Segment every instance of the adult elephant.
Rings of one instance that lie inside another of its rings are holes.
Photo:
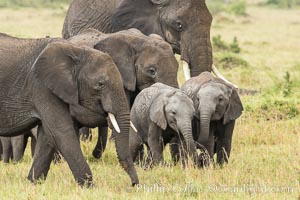
[[[119,70],[123,81],[125,91],[130,108],[131,107],[136,96],[139,92],[157,82],[158,82],[178,88],[177,76],[178,64],[172,50],[172,47],[158,35],[154,35],[146,36],[136,29],[123,30],[115,33],[107,34],[102,33],[94,29],[87,29],[80,33],[79,35],[71,37],[69,40],[71,43],[83,46],[87,46],[107,53],[111,56]],[[93,156],[96,158],[100,158],[106,146],[107,134],[107,126],[98,127],[99,134],[97,144],[93,152]],[[85,128],[84,133],[88,131]]]
[[[54,152],[54,148],[58,149],[67,162],[77,182],[81,185],[92,185],[92,173],[82,153],[77,135],[78,129],[81,125],[93,127],[106,120],[107,114],[111,119],[112,123],[117,131],[116,144],[118,157],[121,165],[129,175],[133,185],[138,183],[138,178],[131,158],[129,154],[129,130],[130,124],[129,108],[127,104],[121,76],[111,57],[107,54],[87,47],[79,47],[61,39],[44,38],[40,39],[21,39],[9,36],[5,34],[0,34],[0,118],[0,136],[10,137],[15,136],[39,125],[38,139],[33,163],[28,178],[32,181],[42,178],[46,178]]]
[[[23,157],[27,144],[28,139],[31,138],[31,155],[33,156],[34,154],[36,142],[37,137],[36,132],[33,132],[30,130],[24,133],[24,134],[12,137],[0,137],[0,143],[2,143],[2,148],[3,154],[2,156],[4,163],[9,163],[10,159],[14,162],[19,162]]]
[[[69,38],[77,34],[84,29],[93,28],[97,29],[105,33],[110,33],[131,28],[136,28],[140,30],[146,35],[155,33],[159,35],[172,45],[175,53],[181,54],[181,58],[184,62],[184,70],[187,80],[190,76],[197,76],[202,72],[216,70],[212,65],[212,49],[210,39],[210,30],[212,17],[205,3],[205,0],[150,0],[73,0],[70,6],[66,16],[62,33],[64,38]]]
[[[197,77],[193,77],[184,84],[181,89],[193,100],[196,113],[193,125],[193,136],[195,141],[200,145],[197,146],[201,149],[203,144],[212,160],[214,153],[217,153],[217,163],[221,165],[225,162],[228,162],[231,150],[232,137],[236,119],[242,114],[243,108],[241,101],[238,95],[237,90],[220,79],[213,77],[209,72],[204,72]]]

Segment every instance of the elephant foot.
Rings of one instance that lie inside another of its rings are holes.
[[[210,158],[209,154],[205,152],[201,152],[199,156],[198,167],[201,168],[209,167],[213,162],[214,161]]]
[[[28,180],[34,184],[40,184],[44,181],[46,180],[47,174],[43,174],[43,173],[38,175],[34,173],[35,172],[31,169],[27,178]]]
[[[90,175],[86,174],[86,175],[76,178],[75,179],[76,181],[80,187],[91,188],[95,186],[93,183],[93,180],[92,175]]]
[[[103,151],[99,149],[94,149],[92,153],[93,157],[97,159],[100,159],[102,155]]]

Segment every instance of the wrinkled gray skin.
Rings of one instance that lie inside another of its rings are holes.
[[[178,87],[177,77],[178,65],[171,46],[158,35],[145,36],[138,29],[131,29],[109,34],[105,34],[93,29],[88,29],[76,36],[72,37],[68,40],[72,43],[77,45],[86,46],[108,53],[113,59],[121,74],[127,99],[130,107],[131,107],[136,96],[139,92],[157,82],[160,82],[174,87]],[[99,127],[99,135],[96,147],[93,152],[93,157],[100,158],[106,146],[107,134],[107,126]],[[87,130],[83,130],[82,133],[86,134]]]
[[[187,81],[181,88],[193,101],[196,112],[196,117],[193,121],[193,135],[195,140],[206,148],[211,159],[213,158],[214,153],[217,153],[217,163],[222,164],[228,161],[230,154],[231,148],[232,136],[236,119],[242,114],[243,107],[236,89],[219,79],[214,77],[209,72],[205,72]]]
[[[64,38],[69,38],[77,34],[81,31],[90,28],[94,28],[105,33],[110,33],[131,28],[136,28],[140,30],[146,35],[153,34],[157,34],[164,38],[167,42],[171,44],[175,52],[181,55],[181,59],[185,60],[191,66],[191,75],[196,76],[205,71],[211,71],[212,61],[212,50],[210,40],[210,30],[212,17],[205,3],[205,0],[116,0],[73,0],[66,16],[62,33]]]
[[[1,148],[0,152],[3,151],[3,156],[2,154],[3,162],[8,164],[11,159],[14,162],[18,162],[23,158],[29,136],[31,139],[31,153],[33,158],[36,142],[37,137],[36,132],[31,132],[30,130],[21,135],[13,137],[0,137],[0,143],[2,144],[2,148],[0,144],[0,148]]]
[[[131,111],[131,119],[137,130],[136,134],[132,129],[130,132],[130,151],[134,161],[140,152],[142,146],[144,143],[148,147],[153,165],[160,163],[163,159],[163,150],[165,145],[174,137],[178,137],[180,141],[183,141],[182,148],[186,147],[185,150],[197,164],[198,159],[197,156],[196,147],[192,135],[192,121],[194,113],[193,102],[184,93],[179,90],[160,83],[157,83],[142,91],[136,98]]]
[[[129,154],[129,108],[127,104],[120,73],[108,54],[89,48],[78,47],[60,39],[45,38],[41,39],[19,39],[4,34],[0,34],[0,136],[11,137],[27,131],[40,124],[34,160],[28,178],[32,181],[42,178],[46,178],[54,152],[54,146],[58,149],[67,162],[77,182],[81,185],[87,184],[87,186],[92,185],[92,173],[82,153],[77,136],[79,125],[94,127],[106,121],[108,111],[115,115],[121,131],[116,137],[117,154],[121,165],[130,176],[133,185],[138,183],[138,178],[131,158]]]

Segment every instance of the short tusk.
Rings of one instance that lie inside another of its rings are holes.
[[[183,65],[183,69],[184,75],[186,81],[190,79],[191,77],[189,65],[186,61],[182,60]]]
[[[136,128],[132,122],[133,121],[130,121],[130,125],[133,130],[137,133],[138,132]]]
[[[228,81],[218,70],[214,64],[212,64],[212,71],[217,77],[221,79],[227,83],[231,85],[235,88],[238,89],[238,86]]]
[[[120,133],[120,129],[117,122],[115,117],[112,113],[108,113],[109,118],[115,130],[119,133]]]

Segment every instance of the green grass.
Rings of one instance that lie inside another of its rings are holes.
[[[298,113],[300,109],[300,80],[300,51],[299,38],[300,26],[299,9],[283,10],[266,7],[258,7],[248,6],[247,11],[247,16],[238,17],[222,13],[214,17],[211,36],[221,35],[225,43],[231,43],[236,36],[241,52],[233,55],[246,61],[250,65],[246,67],[219,68],[228,79],[242,88],[257,90],[261,92],[254,96],[241,96],[246,112],[237,120],[230,163],[222,168],[199,170],[190,168],[183,170],[179,166],[173,167],[159,167],[146,171],[137,166],[141,184],[145,184],[145,190],[130,187],[130,182],[128,177],[119,166],[116,156],[114,144],[110,142],[106,151],[101,160],[96,160],[92,158],[91,154],[96,138],[90,143],[83,143],[82,148],[94,175],[95,188],[89,189],[82,189],[76,185],[68,165],[64,162],[57,165],[52,165],[46,181],[41,184],[33,185],[26,180],[32,161],[28,149],[22,163],[5,165],[0,161],[0,199],[98,199],[104,196],[108,198],[124,199],[218,199],[296,199],[300,194],[299,184],[300,180],[300,118]],[[0,8],[0,31],[19,37],[44,37],[48,35],[55,37],[60,36],[63,21],[67,6],[63,6],[59,8]],[[217,51],[214,59],[226,55],[226,51]],[[240,187],[240,192],[229,191],[235,187]],[[290,73],[290,81],[285,80],[286,72]],[[165,152],[166,161],[170,161],[169,153]],[[180,71],[180,81],[184,80]],[[269,191],[258,190],[265,187]],[[281,186],[282,191],[275,191]],[[216,191],[216,187],[224,189]],[[289,95],[285,95],[290,90]]]

